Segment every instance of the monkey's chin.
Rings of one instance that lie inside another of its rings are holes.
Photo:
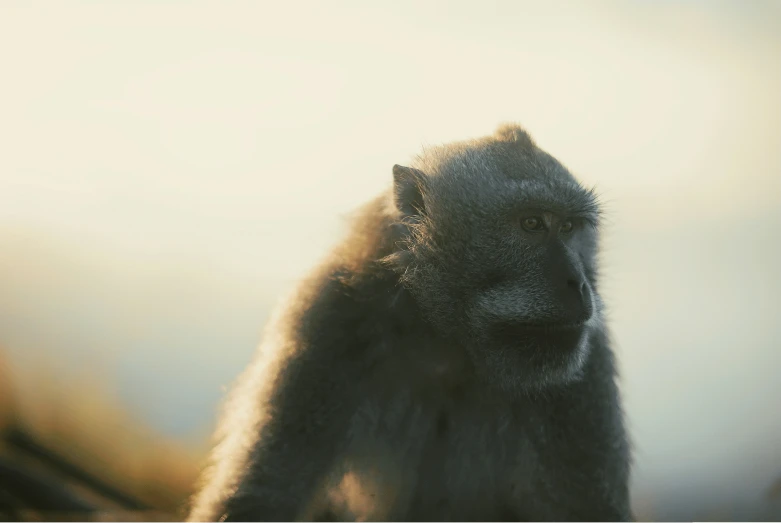
[[[505,391],[526,392],[530,390],[565,384],[578,379],[588,354],[589,346],[589,328],[583,323],[567,325],[550,325],[504,324],[494,326],[490,335],[492,346],[490,353],[483,353],[489,374],[499,378],[496,384]]]

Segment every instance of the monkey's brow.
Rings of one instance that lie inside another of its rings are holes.
[[[531,210],[546,211],[551,211],[564,216],[586,220],[594,225],[598,225],[601,212],[595,195],[590,191],[579,194],[561,195],[555,197],[535,196],[522,196],[518,198],[513,202],[513,206],[518,212],[522,212]]]
[[[593,189],[586,188],[576,181],[551,181],[542,183],[538,180],[522,180],[512,185],[511,192],[518,205],[529,206],[536,206],[572,215],[578,215],[585,218],[592,217],[596,219],[600,214],[600,207],[597,194]]]

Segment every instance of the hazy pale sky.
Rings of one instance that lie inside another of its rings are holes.
[[[608,207],[604,285],[624,374],[628,410],[638,448],[638,483],[648,499],[669,504],[683,485],[694,483],[716,498],[739,482],[753,493],[781,471],[781,363],[779,313],[781,246],[781,3],[770,1],[559,1],[455,2],[25,1],[6,0],[0,6],[0,206],[0,310],[6,345],[22,338],[78,363],[76,346],[119,355],[128,398],[163,426],[175,411],[190,420],[182,426],[208,425],[218,389],[246,360],[273,298],[335,241],[342,216],[390,183],[392,164],[405,162],[424,145],[488,134],[502,121],[517,121],[588,184],[597,186]],[[171,370],[185,360],[191,370],[178,395],[169,396]],[[203,368],[220,369],[216,378]]]
[[[319,239],[334,226],[335,217],[388,183],[390,166],[416,153],[422,145],[489,133],[499,121],[518,120],[587,182],[598,184],[621,207],[627,194],[643,196],[643,212],[629,213],[621,219],[673,222],[719,212],[719,202],[729,197],[737,214],[778,205],[781,195],[776,149],[779,142],[779,3],[767,2],[635,1],[627,2],[258,2],[4,2],[0,19],[0,58],[4,67],[0,95],[3,201],[0,218],[7,222],[37,223],[83,237],[89,231],[104,242],[158,250],[201,249],[205,238],[235,248],[254,233],[290,250],[303,233]]]

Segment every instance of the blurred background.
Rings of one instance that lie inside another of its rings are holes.
[[[391,165],[408,161],[422,146],[490,134],[501,121],[517,121],[587,184],[596,186],[606,204],[602,293],[608,303],[636,460],[633,483],[635,509],[640,520],[781,519],[781,437],[781,1],[688,0],[296,2],[226,1],[3,1],[0,12],[0,424],[23,434],[160,513],[153,517],[177,519],[206,451],[224,389],[250,359],[275,301],[336,242],[348,213],[391,183]],[[21,446],[7,443],[4,456],[18,464]]]

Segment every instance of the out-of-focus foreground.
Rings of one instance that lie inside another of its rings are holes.
[[[54,520],[65,521],[174,521],[183,519],[186,499],[192,491],[201,454],[147,427],[144,422],[129,415],[119,401],[105,397],[111,388],[91,382],[62,381],[44,371],[24,378],[27,383],[35,383],[36,392],[25,394],[26,401],[17,401],[19,389],[12,387],[11,372],[0,353],[0,490],[0,521]]]
[[[602,284],[621,369],[629,426],[637,449],[632,491],[640,519],[781,519],[778,480],[781,472],[781,183],[781,4],[772,0],[643,0],[447,2],[268,2],[200,0],[186,2],[0,2],[0,351],[0,414],[4,422],[105,486],[102,494],[44,458],[20,450],[19,432],[0,447],[0,467],[19,481],[19,466],[51,486],[51,478],[67,476],[68,496],[99,507],[90,519],[128,519],[106,486],[132,498],[138,519],[176,519],[196,476],[224,389],[249,360],[276,299],[335,242],[343,215],[390,184],[392,164],[405,162],[426,143],[439,143],[491,133],[501,121],[516,120],[588,185],[596,185],[606,204]]]

